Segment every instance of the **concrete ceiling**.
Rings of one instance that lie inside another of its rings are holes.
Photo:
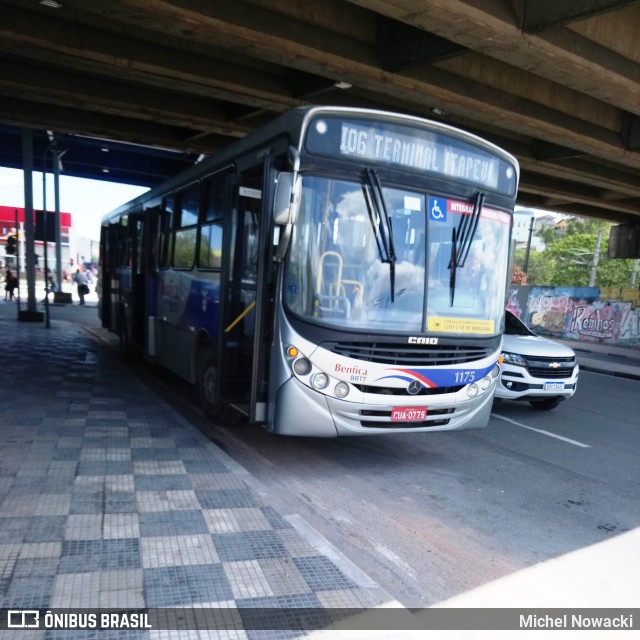
[[[482,135],[513,153],[522,165],[519,205],[625,222],[640,221],[640,2],[634,0],[115,0],[0,0],[0,141],[0,165],[20,166],[19,127],[36,130],[36,159],[48,144],[47,130],[54,132],[65,149],[65,172],[150,185],[264,123],[289,108],[309,104],[336,104],[385,108],[442,120]]]

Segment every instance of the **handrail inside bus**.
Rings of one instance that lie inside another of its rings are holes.
[[[255,307],[256,301],[254,300],[224,329],[224,333],[228,333]]]

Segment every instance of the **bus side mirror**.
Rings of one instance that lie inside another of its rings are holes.
[[[299,174],[284,172],[279,174],[275,190],[274,200],[273,215],[274,223],[279,225],[294,224],[297,218],[300,202],[302,180]]]

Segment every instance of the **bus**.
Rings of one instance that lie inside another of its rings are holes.
[[[257,423],[275,434],[319,437],[450,430],[486,426],[498,377],[507,288],[512,220],[520,170],[514,157],[485,140],[444,124],[412,116],[358,108],[319,106],[295,109],[103,217],[100,245],[100,314],[102,325],[117,334],[124,352],[136,352],[193,384],[204,412],[218,425]]]

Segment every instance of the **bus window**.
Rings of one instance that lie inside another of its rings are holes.
[[[178,195],[178,210],[175,215],[177,228],[175,232],[173,257],[172,266],[179,269],[189,269],[194,265],[196,244],[198,215],[199,193],[199,184],[196,183]]]
[[[193,266],[194,262],[197,232],[197,228],[193,227],[188,229],[180,229],[175,232],[175,240],[172,267],[180,269],[189,269]]]
[[[119,256],[118,265],[121,267],[129,267],[131,264],[131,241],[129,237],[128,216],[126,216],[121,219],[121,223],[118,231],[118,258]]]
[[[181,228],[197,224],[198,220],[199,198],[199,184],[194,184],[188,189],[179,194],[179,200],[180,208],[177,226]]]
[[[225,185],[226,179],[226,175],[222,173],[209,178],[205,184],[206,193],[205,198],[205,204],[204,219],[206,222],[222,220],[224,211]]]
[[[239,225],[238,236],[236,240],[236,251],[234,271],[234,277],[244,283],[255,283],[257,278],[258,233],[258,215],[260,204],[260,200],[252,200],[247,198],[244,210],[239,216]]]
[[[204,223],[201,228],[198,257],[197,262],[199,267],[203,269],[221,269],[222,241],[223,232],[222,221],[224,213],[226,174],[220,173],[208,178],[204,183]],[[215,222],[218,224],[207,224]]]
[[[172,225],[174,205],[174,196],[169,196],[163,200],[163,206],[160,215],[160,235],[159,264],[160,268],[168,268],[170,265],[170,259],[172,252],[172,241],[173,237],[172,230]]]
[[[221,265],[222,245],[222,239],[223,233],[222,224],[208,224],[202,226],[201,230],[199,251],[198,266],[204,269],[220,269]]]
[[[136,274],[140,274],[144,273],[143,248],[143,221],[139,218],[135,218],[133,230],[135,245],[135,258],[136,264],[134,265]]]

